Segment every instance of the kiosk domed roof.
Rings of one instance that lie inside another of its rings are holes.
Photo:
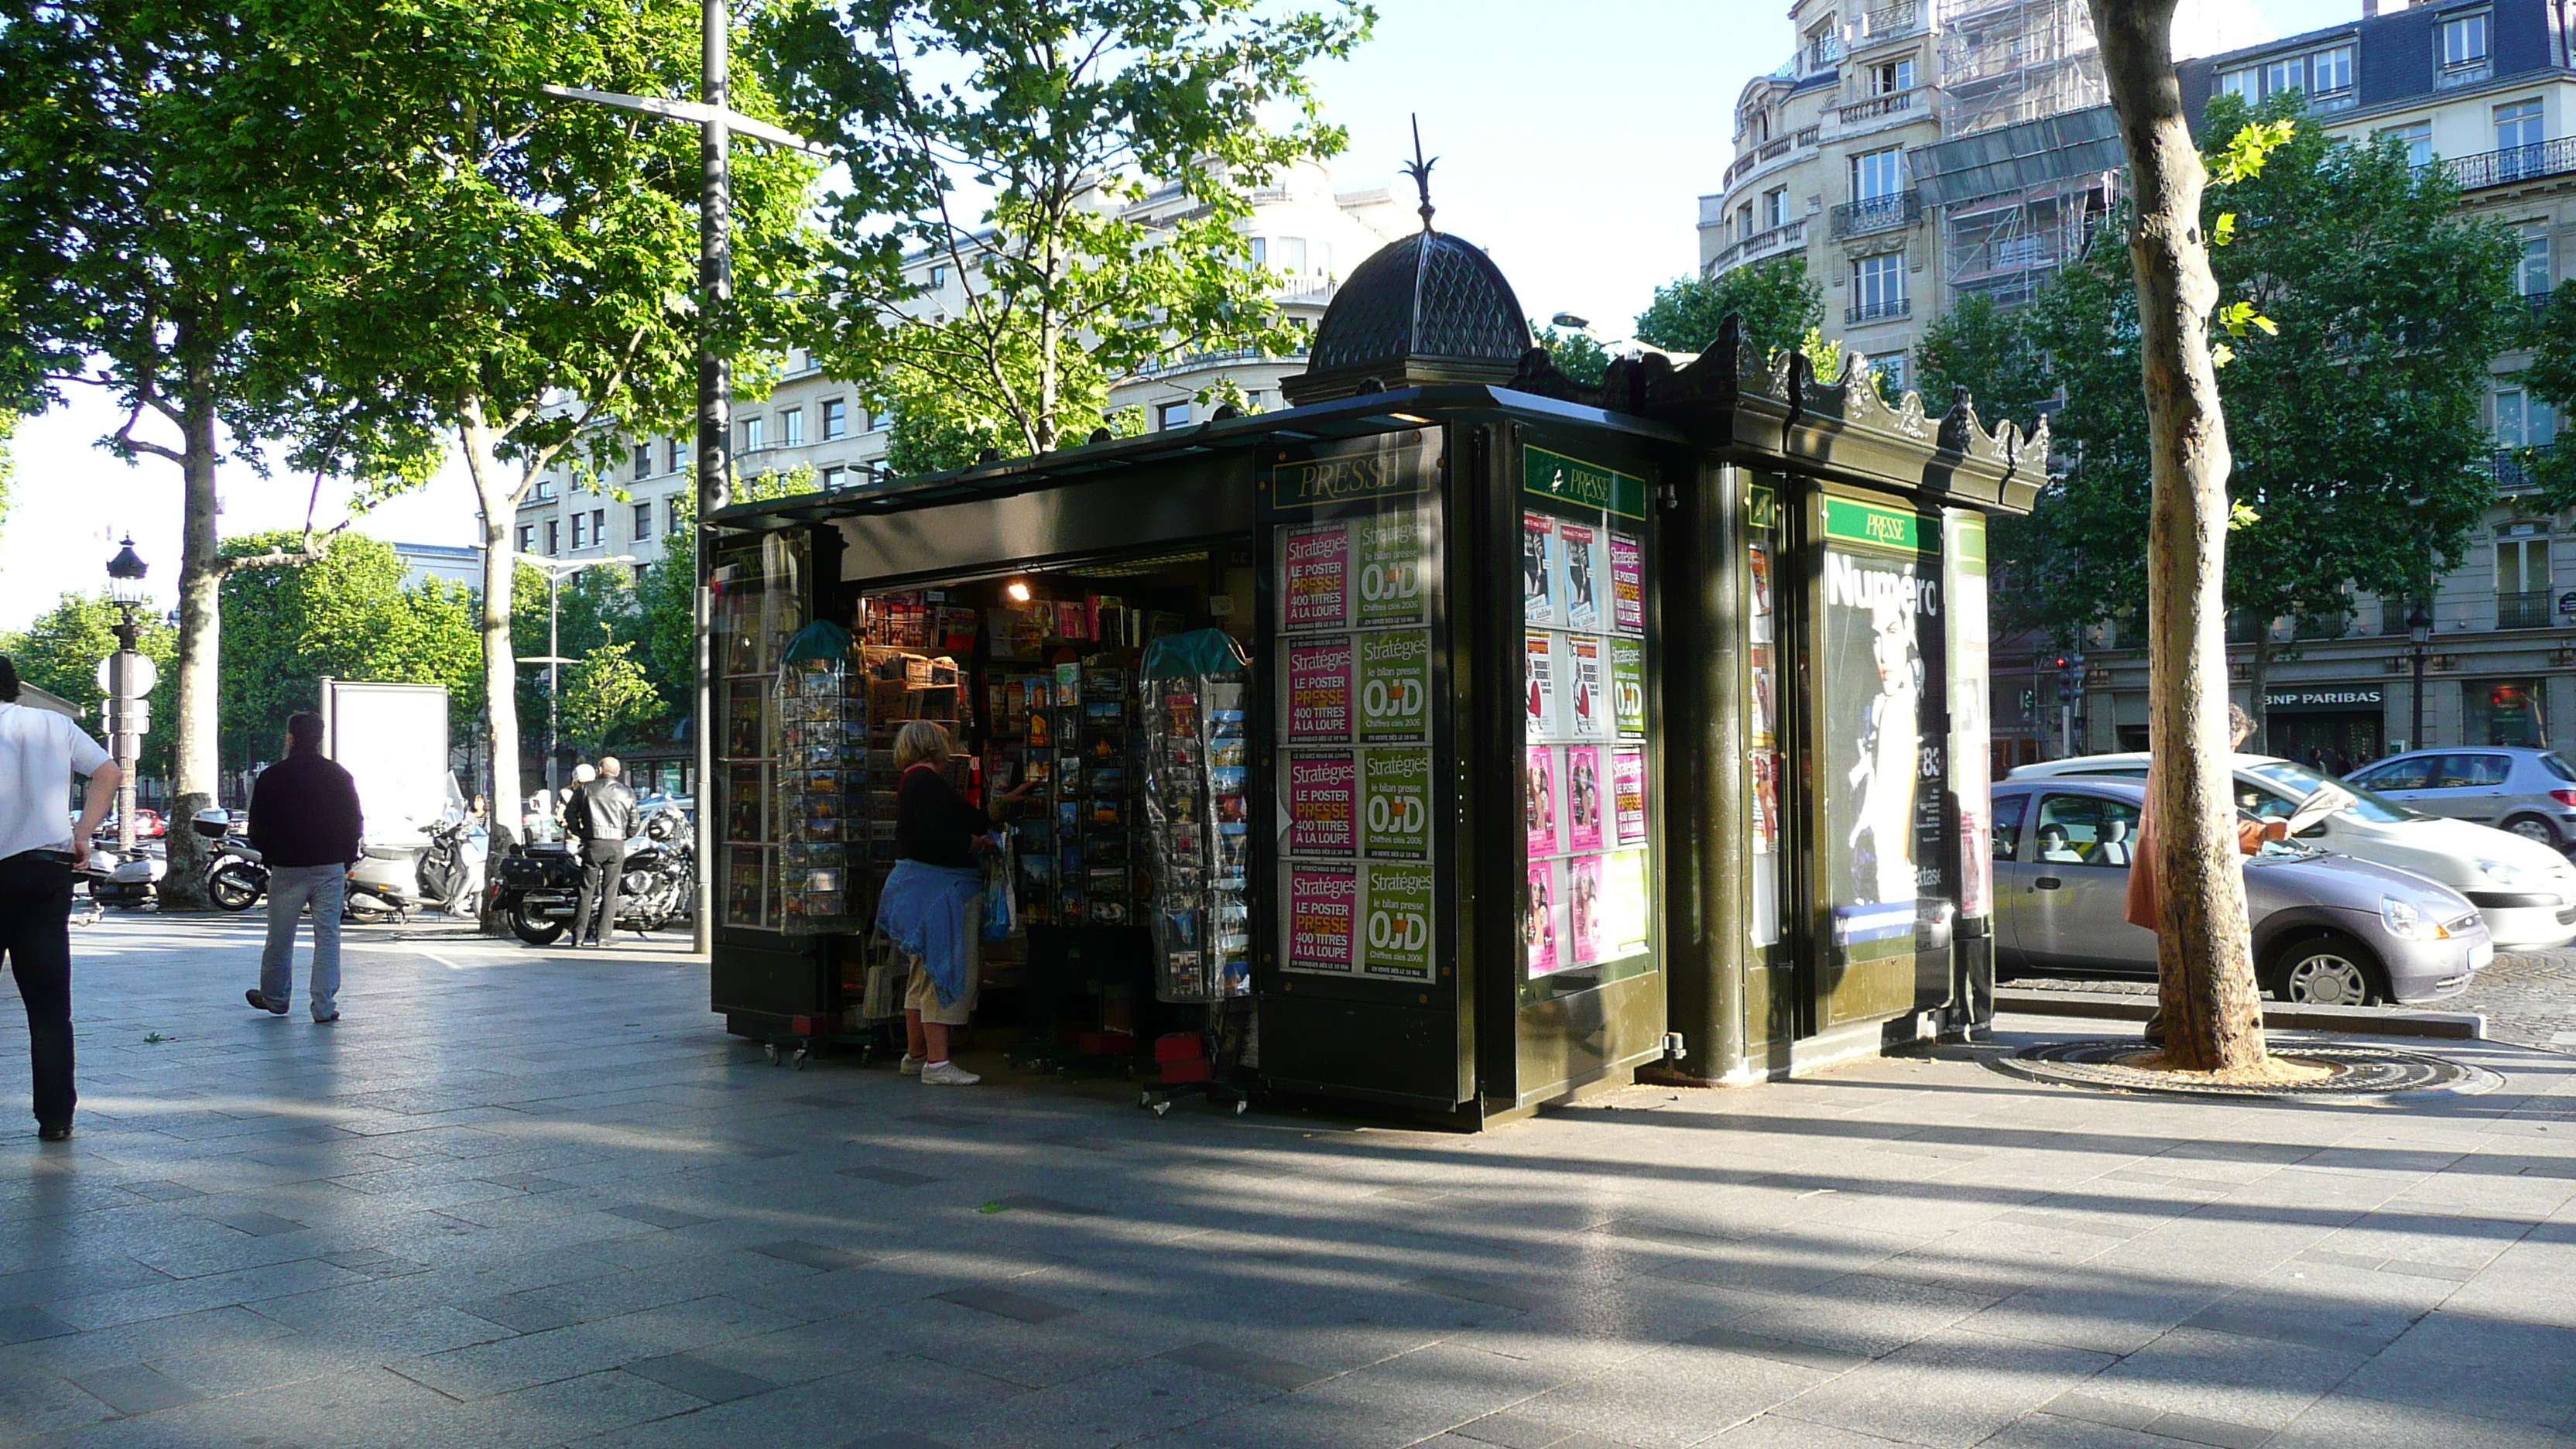
[[[1508,380],[1533,341],[1511,285],[1484,252],[1461,239],[1427,228],[1383,248],[1364,261],[1342,286],[1314,335],[1308,372],[1286,383],[1292,402],[1300,404],[1359,393],[1370,376],[1391,388],[1430,382]]]

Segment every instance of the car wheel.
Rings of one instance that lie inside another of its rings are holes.
[[[2379,966],[2351,942],[2336,937],[2319,937],[2294,943],[2279,953],[2269,983],[2276,996],[2285,1003],[2328,1006],[2367,1006],[2386,999]]]
[[[2540,816],[2526,814],[2513,817],[2503,822],[2501,827],[2509,832],[2556,850],[2563,848],[2558,832],[2552,823]]]

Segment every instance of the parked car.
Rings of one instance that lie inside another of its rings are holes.
[[[2497,746],[2477,749],[2413,751],[2392,756],[2351,772],[2344,778],[2424,814],[2491,825],[2563,852],[2576,838],[2576,769],[2552,750]]]
[[[2457,993],[2492,959],[2494,946],[2477,908],[2462,894],[2424,876],[2298,844],[2273,843],[2245,862],[2244,875],[2258,980],[2283,1001],[2333,1005],[2431,1001]],[[2104,777],[2062,776],[2007,781],[1993,790],[1997,968],[1999,977],[2030,974],[2153,978],[2158,970],[2156,934],[2124,920],[2124,906],[2145,786]]]
[[[2557,851],[2527,838],[2470,822],[2429,817],[2360,785],[2346,785],[2355,803],[2302,830],[2298,839],[2319,849],[2419,874],[2457,890],[2477,907],[2496,946],[2506,949],[2540,949],[2576,941],[2576,867]],[[2329,778],[2301,764],[2272,757],[2239,754],[2233,757],[2238,808],[2266,817],[2285,817]],[[2012,781],[2073,777],[2145,779],[2148,756],[2141,752],[2087,756],[2020,766],[2006,777]]]

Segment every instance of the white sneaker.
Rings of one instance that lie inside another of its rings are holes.
[[[924,1085],[947,1085],[962,1086],[976,1084],[982,1080],[980,1075],[968,1072],[949,1061],[923,1064],[919,1074]]]
[[[905,1076],[920,1076],[925,1058],[906,1053],[899,1062],[899,1074]]]

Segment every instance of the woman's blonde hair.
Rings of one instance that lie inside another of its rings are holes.
[[[932,721],[917,720],[904,725],[897,734],[894,747],[895,763],[898,769],[907,769],[914,764],[925,762],[937,763],[950,757],[952,750],[949,735],[942,725]]]

